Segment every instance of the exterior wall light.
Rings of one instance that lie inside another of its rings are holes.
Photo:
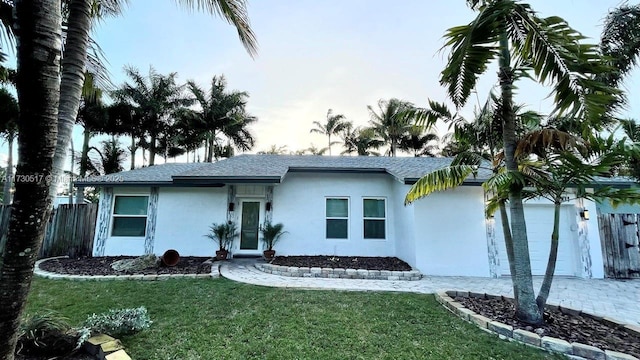
[[[270,202],[266,202],[265,206],[265,210],[268,212],[272,210],[272,203]]]
[[[584,220],[588,221],[590,218],[589,210],[585,209],[584,208],[581,212],[580,210],[580,217]]]
[[[233,212],[235,207],[235,204],[232,202],[231,201],[228,205],[228,210],[229,212]]]

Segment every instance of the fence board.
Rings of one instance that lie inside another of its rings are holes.
[[[600,234],[602,245],[605,276],[613,278],[635,278],[640,277],[640,228],[639,224],[640,216],[637,214],[602,214],[598,216]]]
[[[64,204],[53,210],[46,225],[44,239],[39,254],[39,258],[68,255],[72,257],[81,256],[91,256],[92,252],[97,213],[97,204]],[[10,206],[0,206],[0,254],[2,254],[8,230],[11,208]]]

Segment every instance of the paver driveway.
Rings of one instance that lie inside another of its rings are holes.
[[[304,289],[344,290],[359,291],[390,291],[424,293],[433,293],[445,290],[455,290],[481,292],[499,295],[512,295],[511,279],[505,278],[498,279],[475,277],[443,277],[425,276],[422,280],[414,281],[365,280],[351,279],[299,278],[267,274],[255,268],[255,260],[238,260],[222,263],[220,270],[222,276],[232,280],[256,285]],[[600,316],[608,316],[632,324],[640,325],[640,280],[583,279],[558,277],[554,279],[549,300],[549,304],[562,305]],[[534,278],[534,287],[539,288],[542,278]]]

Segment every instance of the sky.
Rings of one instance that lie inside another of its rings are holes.
[[[249,17],[259,43],[258,56],[253,60],[243,48],[233,27],[219,18],[205,14],[189,12],[169,0],[132,0],[123,15],[117,18],[106,19],[97,25],[92,35],[106,55],[113,82],[118,85],[126,81],[122,70],[125,65],[135,66],[145,73],[151,65],[161,73],[177,72],[179,81],[194,80],[207,89],[213,76],[224,74],[228,82],[228,88],[248,92],[250,96],[247,108],[259,121],[251,128],[258,142],[252,152],[268,149],[272,145],[285,146],[291,151],[308,148],[312,143],[319,147],[326,146],[326,136],[309,133],[313,121],[324,122],[328,108],[344,116],[356,125],[366,126],[369,120],[367,105],[375,106],[380,99],[398,98],[412,102],[418,106],[426,106],[428,99],[446,101],[445,89],[439,85],[439,75],[446,63],[448,53],[443,48],[443,35],[448,28],[470,22],[475,14],[465,6],[465,0],[404,0],[400,1],[358,0],[249,0]],[[529,0],[530,5],[543,16],[558,15],[596,44],[601,33],[603,20],[608,10],[619,5],[620,0]],[[530,82],[519,82],[517,102],[528,104],[528,109],[545,113],[550,111],[549,90]],[[485,100],[496,79],[495,71],[491,70],[479,80],[477,92],[462,113],[470,116],[475,105]],[[622,116],[640,118],[640,96],[635,96]],[[625,83],[627,90],[640,89],[640,71],[636,70]],[[81,128],[77,127],[73,136],[76,150],[82,145]],[[437,130],[441,135],[448,131],[442,124]]]

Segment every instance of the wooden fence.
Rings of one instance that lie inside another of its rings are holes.
[[[83,256],[91,256],[97,215],[97,204],[76,204],[72,205],[64,204],[53,210],[46,226],[44,239],[39,254],[39,258],[68,255],[72,257]],[[11,209],[9,206],[0,206],[0,254],[2,253],[7,236]]]
[[[639,226],[640,214],[599,214],[598,219],[605,272],[606,277],[613,278],[640,278],[640,230]]]

